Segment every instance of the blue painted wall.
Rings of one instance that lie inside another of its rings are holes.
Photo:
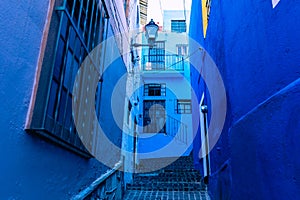
[[[48,6],[48,1],[33,0],[13,1],[3,0],[0,5],[1,9],[0,16],[0,63],[1,61],[0,70],[0,108],[1,112],[0,119],[0,131],[1,135],[0,142],[0,156],[1,160],[0,169],[0,199],[68,199],[90,184],[103,173],[105,172],[107,168],[94,159],[85,159],[69,151],[42,139],[28,134],[24,130],[26,116],[29,106],[42,35],[43,28],[45,23]],[[126,70],[125,66],[120,65],[121,62],[117,62],[119,71],[114,69],[114,76],[121,76]],[[121,140],[121,131],[113,133],[116,134],[115,142]],[[105,89],[111,90],[113,86]]]
[[[248,0],[219,2],[212,0],[210,17],[206,39],[203,40],[201,16],[201,0],[194,0],[191,15],[190,35],[202,45],[212,57],[217,65],[223,77],[227,94],[227,116],[222,135],[218,143],[211,153],[212,175],[209,187],[212,196],[216,199],[297,199],[300,195],[300,160],[297,156],[300,152],[296,142],[300,140],[299,130],[300,104],[299,88],[300,68],[300,4],[295,1],[281,1],[273,10],[271,0],[266,0],[257,2]],[[196,82],[198,76],[194,71],[192,79],[193,87],[200,92],[204,90],[200,83]]]

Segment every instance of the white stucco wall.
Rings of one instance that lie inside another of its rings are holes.
[[[143,84],[154,83],[162,83],[166,84],[167,91],[166,92],[166,96],[143,96],[143,89],[140,96],[141,96],[143,100],[165,100],[165,108],[167,117],[175,118],[176,119],[187,126],[187,136],[188,134],[187,144],[184,143],[175,139],[171,135],[160,133],[143,133],[143,128],[140,126],[139,133],[138,153],[139,159],[165,157],[177,157],[183,155],[188,155],[191,150],[190,146],[193,138],[192,127],[192,119],[191,114],[177,114],[175,110],[177,99],[191,99],[190,70],[187,57],[185,55],[184,60],[184,71],[142,71],[141,80]],[[184,44],[188,45],[188,39],[186,33],[173,33],[169,31],[160,31],[157,38],[157,41],[165,41],[165,55],[173,55],[177,54],[177,44]],[[142,52],[144,56],[148,55],[149,48],[144,48]],[[143,102],[139,104],[141,114],[143,114]],[[166,69],[175,63],[165,63]],[[163,150],[164,146],[169,146],[169,148]],[[143,37],[143,43],[146,43],[146,39]],[[168,119],[166,125],[168,128]],[[175,11],[173,15],[177,15]],[[142,66],[142,68],[146,66]]]

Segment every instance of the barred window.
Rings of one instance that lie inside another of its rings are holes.
[[[105,6],[97,0],[56,0],[55,7],[52,14],[49,32],[39,81],[32,116],[30,127],[28,131],[41,135],[81,155],[89,157],[89,154],[79,138],[72,118],[72,94],[73,86],[77,72],[81,64],[89,52],[101,42],[104,38],[105,26],[107,15]],[[99,98],[96,94],[96,99]]]
[[[186,32],[186,21],[184,20],[171,20],[171,31],[174,32],[180,33],[185,32]]]
[[[155,45],[153,48],[149,48],[149,54],[144,56],[148,59],[147,60],[148,64],[150,64],[146,70],[164,70],[165,68],[165,41],[157,41],[156,40]]]
[[[191,112],[191,100],[177,100],[177,102],[176,109],[175,109],[177,114],[190,114]]]
[[[166,96],[166,84],[157,84],[151,83],[153,84],[145,84],[144,87],[144,96]]]

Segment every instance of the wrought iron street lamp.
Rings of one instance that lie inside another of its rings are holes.
[[[158,34],[158,30],[159,28],[157,24],[155,24],[155,23],[152,18],[151,20],[145,27],[146,33],[146,37],[148,41],[148,44],[153,45],[156,39]]]
[[[136,47],[146,46],[153,47],[158,34],[158,31],[159,27],[153,20],[152,18],[151,21],[146,25],[145,26],[145,35],[148,42],[148,44],[144,44],[132,43],[131,46]],[[136,38],[139,33],[134,37]]]

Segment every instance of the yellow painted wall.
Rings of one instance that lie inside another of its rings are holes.
[[[206,33],[208,24],[208,14],[210,13],[208,13],[210,10],[208,6],[207,7],[207,2],[211,1],[209,0],[202,0],[202,12],[203,28],[203,32],[204,38],[206,37]],[[209,2],[208,4],[210,4]]]

